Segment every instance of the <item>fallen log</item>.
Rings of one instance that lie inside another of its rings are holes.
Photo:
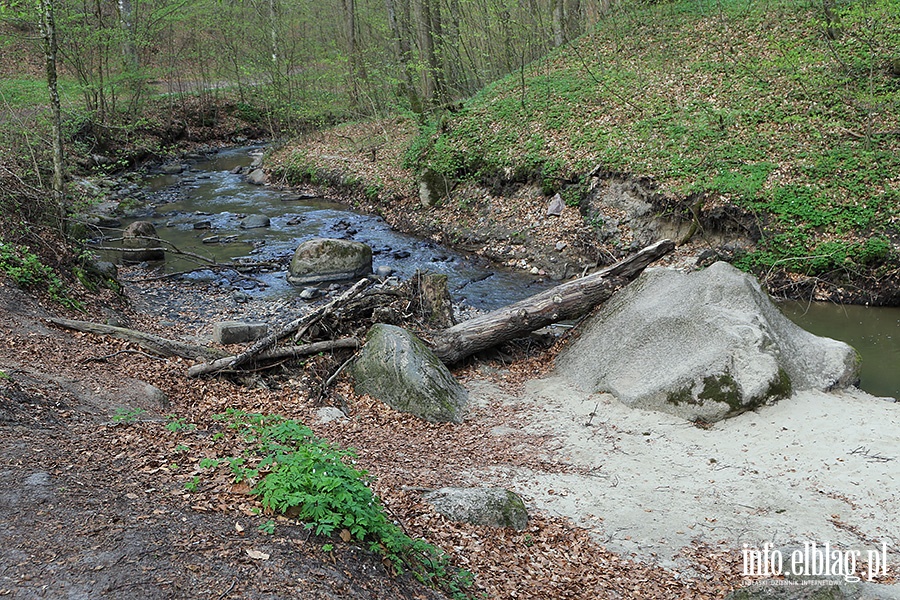
[[[305,356],[338,349],[358,349],[361,342],[355,338],[344,338],[336,340],[330,340],[300,345],[271,349],[256,355],[255,361],[264,361]],[[227,356],[209,363],[202,363],[192,366],[187,373],[187,377],[197,377],[211,373],[227,370],[235,357]]]
[[[674,249],[675,245],[672,240],[662,240],[615,264],[590,275],[565,283],[505,307],[437,332],[430,336],[430,344],[436,356],[445,364],[453,364],[477,352],[517,338],[555,322],[580,317],[611,296],[617,288],[636,278],[648,265]]]
[[[219,371],[236,369],[255,360],[261,355],[274,347],[278,340],[294,334],[296,342],[310,326],[353,298],[369,285],[370,279],[361,279],[337,298],[312,312],[276,329],[271,333],[257,341],[247,349],[239,354],[227,357],[229,359],[203,365],[197,365],[189,370],[189,375],[194,377],[214,373]]]
[[[61,327],[72,330],[88,333],[111,336],[131,342],[150,352],[166,357],[176,356],[192,360],[213,360],[228,355],[224,351],[204,346],[191,344],[154,335],[136,330],[92,322],[50,317],[49,322]]]

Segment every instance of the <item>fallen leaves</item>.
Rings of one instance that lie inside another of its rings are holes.
[[[270,558],[270,554],[256,550],[252,549],[246,549],[245,551],[248,556],[252,559],[257,560],[267,560]]]

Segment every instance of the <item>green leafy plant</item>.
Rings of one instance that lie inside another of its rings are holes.
[[[7,243],[0,241],[0,272],[6,275],[22,288],[29,289],[38,289],[46,291],[53,300],[71,308],[81,308],[81,304],[70,298],[66,287],[56,272],[48,266],[42,263],[38,256],[25,247]]]
[[[141,408],[134,408],[118,407],[116,410],[112,418],[115,423],[133,423],[137,421],[140,416],[147,412]]]
[[[200,481],[200,477],[195,475],[192,479],[184,484],[184,488],[189,492],[196,492],[198,488]]]
[[[196,429],[196,425],[191,423],[187,423],[185,418],[179,418],[174,415],[168,415],[169,421],[165,427],[168,431],[174,432],[185,431],[190,431]]]
[[[275,528],[275,520],[269,519],[263,523],[258,526],[258,530],[268,535],[274,534]]]
[[[214,418],[224,421],[251,446],[242,456],[223,459],[229,466],[236,482],[248,482],[265,509],[284,514],[305,522],[316,535],[327,536],[340,532],[344,538],[366,543],[370,550],[384,557],[398,571],[410,570],[422,581],[460,594],[471,582],[471,575],[452,567],[446,553],[422,540],[411,538],[396,524],[388,518],[380,499],[371,491],[371,476],[353,466],[355,455],[352,450],[341,449],[315,436],[308,427],[297,421],[280,417],[230,410]],[[205,459],[201,466],[213,467],[212,459]]]

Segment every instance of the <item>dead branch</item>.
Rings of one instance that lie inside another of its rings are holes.
[[[255,362],[301,357],[340,349],[358,349],[361,342],[355,338],[343,338],[336,340],[330,340],[295,346],[278,348],[265,351],[255,356]],[[192,366],[187,373],[188,377],[197,377],[211,373],[220,372],[231,369],[230,364],[236,356],[227,356],[209,363],[203,363]]]
[[[111,336],[131,342],[150,352],[166,357],[177,356],[191,360],[206,359],[210,360],[220,358],[226,355],[224,351],[174,340],[131,329],[90,322],[59,318],[49,318],[49,322],[63,328],[88,333]]]
[[[196,365],[189,370],[189,375],[194,377],[214,373],[226,369],[232,370],[242,366],[256,359],[263,353],[273,348],[280,339],[295,334],[295,340],[299,339],[311,325],[317,322],[330,313],[336,308],[346,303],[369,285],[370,279],[362,279],[334,300],[310,313],[278,328],[274,331],[256,342],[244,351],[239,354],[229,357],[227,361],[217,361],[203,365]]]

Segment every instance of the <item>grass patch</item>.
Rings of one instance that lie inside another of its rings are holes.
[[[407,155],[407,165],[458,179],[487,180],[501,173],[507,179],[572,180],[599,163],[605,170],[651,177],[664,193],[680,198],[701,198],[709,204],[731,203],[758,215],[766,236],[758,251],[740,261],[743,268],[780,268],[816,273],[839,266],[871,264],[873,257],[894,258],[884,241],[900,233],[896,224],[900,218],[900,90],[900,4],[889,0],[835,2],[827,11],[822,3],[791,0],[766,2],[687,0],[614,9],[594,31],[480,92],[459,113],[425,125]]]

